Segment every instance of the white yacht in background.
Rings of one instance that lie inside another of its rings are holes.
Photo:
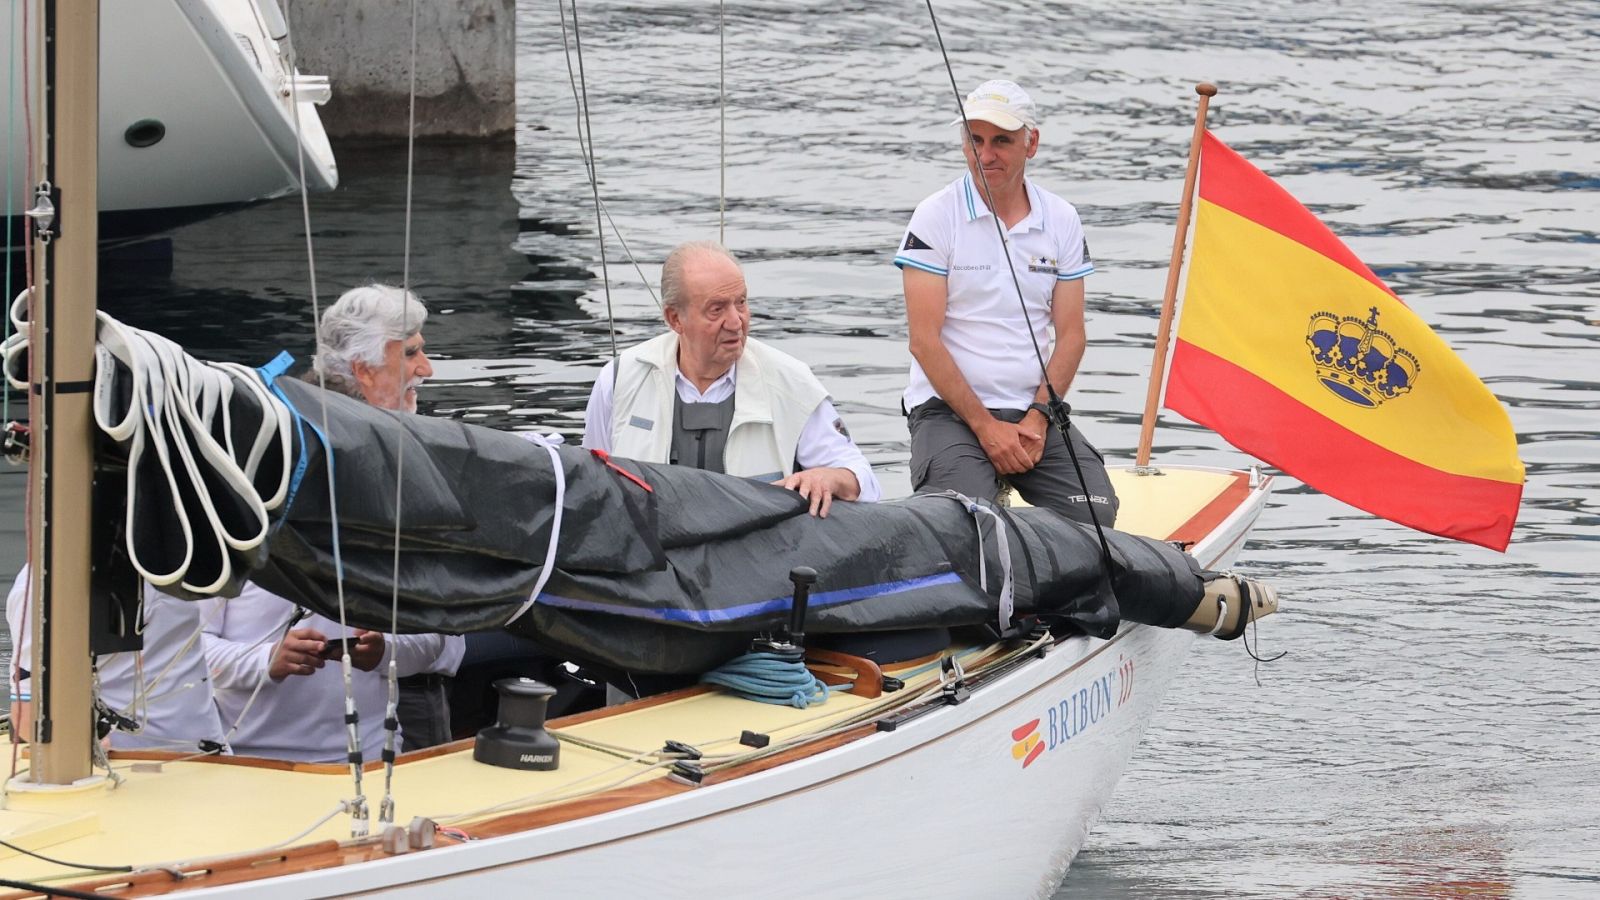
[[[102,4],[99,136],[99,203],[103,243],[148,235],[230,209],[292,193],[300,183],[297,147],[304,147],[305,184],[312,191],[331,190],[338,182],[336,163],[315,107],[331,96],[327,78],[295,74],[288,63],[285,20],[276,0],[121,0]],[[40,4],[10,4],[0,15],[0,41],[8,48],[0,82],[0,96],[6,96],[6,185],[0,185],[0,198],[9,195],[10,249],[22,247],[21,213],[32,204],[35,180],[28,170],[27,134],[43,131],[38,91],[42,61],[37,45],[24,48],[23,7],[37,16]],[[24,81],[36,96],[24,105]]]

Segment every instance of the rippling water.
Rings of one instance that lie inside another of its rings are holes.
[[[1287,608],[1262,628],[1262,652],[1288,655],[1258,669],[1235,644],[1197,649],[1057,897],[1587,896],[1600,891],[1600,622],[1597,505],[1600,154],[1595,139],[1600,13],[1594,3],[1101,3],[940,3],[937,8],[961,85],[1002,74],[1028,85],[1044,110],[1043,145],[1030,174],[1079,206],[1099,269],[1088,281],[1090,348],[1070,399],[1090,436],[1113,457],[1132,457],[1198,80],[1219,83],[1211,127],[1315,210],[1454,346],[1509,407],[1529,474],[1520,523],[1508,554],[1453,544],[1373,520],[1286,478],[1239,567],[1274,579]],[[909,359],[891,250],[915,202],[959,172],[948,82],[922,5],[851,2],[730,3],[727,13],[727,241],[747,262],[757,334],[813,362],[893,494],[907,491],[907,434],[897,406]],[[419,151],[413,281],[435,310],[427,331],[438,377],[422,393],[424,410],[501,427],[578,431],[589,382],[610,352],[609,301],[621,346],[659,330],[653,299],[613,238],[607,245],[610,297],[601,289],[592,202],[581,161],[556,9],[524,2],[519,31],[522,111],[517,153],[447,145]],[[719,138],[716,4],[594,3],[578,6],[602,197],[649,279],[673,243],[718,235]],[[124,267],[108,275],[113,313],[174,335],[199,353],[251,361],[309,343],[307,279],[298,206],[282,202],[178,232],[172,273]],[[343,189],[312,200],[321,301],[364,279],[400,279],[404,157],[388,149],[341,148]],[[1158,461],[1247,464],[1218,437],[1168,416],[1156,434]]]

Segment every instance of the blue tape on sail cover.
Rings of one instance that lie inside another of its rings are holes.
[[[286,351],[281,351],[276,357],[257,369],[267,387],[282,402],[292,415],[301,452],[296,461],[282,509],[286,511],[292,507],[293,502],[308,466],[304,426],[309,425],[324,447],[330,481],[333,477],[334,461],[331,445],[322,429],[313,422],[305,419],[277,384],[277,379],[285,374],[294,361],[294,357]],[[284,514],[274,525],[274,530],[282,525],[288,518]],[[337,557],[337,545],[334,551]]]
[[[785,596],[727,608],[706,610],[665,608],[661,609],[638,608],[565,597],[544,592],[537,599],[538,604],[588,611],[595,611],[635,618],[704,624],[732,621],[769,613],[788,611],[793,597]],[[811,594],[808,606],[814,608],[957,582],[962,579],[955,571],[940,574]]]

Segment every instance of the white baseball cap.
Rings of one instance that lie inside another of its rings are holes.
[[[1036,106],[1027,93],[1015,83],[1005,80],[991,80],[982,84],[968,95],[963,104],[965,119],[986,121],[1008,131],[1014,131],[1025,127],[1038,128],[1038,115]],[[958,117],[950,124],[959,125],[964,121]]]

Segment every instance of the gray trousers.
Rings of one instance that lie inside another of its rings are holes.
[[[1002,488],[1001,478],[973,432],[945,402],[935,397],[909,412],[912,489],[919,491],[953,490],[968,496],[995,501]],[[1095,518],[1103,528],[1113,525],[1118,503],[1101,455],[1073,424],[1070,431],[1078,466],[1054,423],[1047,428],[1045,452],[1032,470],[1003,477],[1032,506],[1051,509],[1073,520],[1090,523],[1090,500]],[[1000,420],[1016,424],[1026,415],[1026,410],[989,409],[990,413]],[[1077,476],[1081,467],[1083,480]]]
[[[403,753],[450,742],[451,737],[450,715],[447,690],[441,676],[421,677],[413,676],[400,681],[397,705],[397,716],[400,722]]]

